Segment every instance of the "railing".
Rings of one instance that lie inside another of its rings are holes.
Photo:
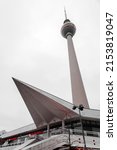
[[[65,130],[61,129],[56,129],[58,130],[50,130],[50,136],[56,135],[60,135],[63,134],[69,137],[71,135],[81,135],[82,137],[82,130],[74,129],[63,129]],[[21,137],[17,139],[19,140],[14,143],[6,144],[4,146],[4,144],[0,146],[0,147],[4,147],[13,146],[20,145],[26,142],[25,141],[25,139],[29,140],[31,138],[27,136],[26,137],[24,140],[24,141],[23,141],[19,139],[23,137]],[[89,131],[84,131],[84,135],[87,136],[99,137],[100,136],[99,132]],[[42,134],[42,138],[43,136],[45,140],[46,139],[48,138],[46,133]],[[37,136],[34,136],[33,139],[36,138],[34,139],[38,139],[39,136],[35,137]],[[61,142],[66,142],[64,140],[62,141]],[[60,143],[60,139],[59,142]],[[43,142],[43,139],[42,140]]]
[[[50,135],[56,135],[64,133],[64,134],[68,134],[70,131],[70,134],[74,135],[72,134],[77,135],[82,135],[82,130],[74,129],[63,129],[65,130],[61,129],[57,129],[59,130],[54,130],[50,132]],[[100,137],[100,133],[99,132],[89,131],[84,131],[84,134],[85,136],[89,136]]]
[[[69,139],[69,135],[67,134],[63,134],[59,135],[55,135],[47,139],[40,142],[38,142],[27,147],[22,150],[51,150],[63,145],[67,145],[68,147],[74,145],[75,142],[75,146],[76,145],[80,147],[83,147],[83,145],[84,147],[83,142],[81,134],[80,136],[76,135],[70,135],[70,142]],[[92,141],[92,149],[91,148],[87,148],[87,150],[91,150],[96,149],[96,147],[97,146],[93,145],[93,140],[91,138],[90,136],[90,138],[85,141],[88,141],[89,143],[89,140]],[[98,143],[97,148],[98,150],[99,150],[99,145]],[[81,139],[81,141],[79,144],[79,139]],[[89,145],[91,146],[90,143]]]
[[[34,144],[33,145],[23,149],[26,150],[31,150],[35,149],[42,150],[42,149],[47,150],[51,150],[57,146],[55,145],[62,144],[60,143],[69,144],[67,142],[67,138],[69,138],[65,135],[55,135],[57,136],[53,136],[41,142]]]

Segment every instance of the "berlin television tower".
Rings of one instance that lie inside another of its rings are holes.
[[[81,103],[85,108],[89,108],[89,106],[86,95],[82,80],[80,72],[79,67],[76,56],[74,47],[73,43],[72,38],[74,35],[76,31],[76,28],[74,24],[68,19],[67,18],[66,10],[64,8],[65,16],[65,20],[61,29],[61,33],[63,37],[67,39],[68,49],[69,58],[70,74],[71,79],[72,95],[73,103],[74,105],[78,105],[78,107]]]

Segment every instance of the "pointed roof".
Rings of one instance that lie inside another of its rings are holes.
[[[28,84],[18,80],[14,78],[13,79],[25,103],[37,127],[41,126],[39,125],[41,124],[50,123],[52,121],[57,119],[62,120],[66,118],[71,117],[78,115],[77,113],[72,110],[72,104],[59,98],[52,95],[44,91],[34,87]]]

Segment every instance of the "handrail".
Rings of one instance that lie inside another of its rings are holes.
[[[52,148],[58,144],[59,144],[63,143],[68,144],[68,143],[64,141],[67,140],[66,135],[60,135],[58,138],[58,135],[56,139],[56,137],[51,138],[53,139],[48,139],[48,140],[39,144],[40,145],[36,145],[33,147],[37,148],[36,147],[41,150],[43,148],[49,148],[47,149]],[[62,139],[62,137],[63,137],[63,138]],[[48,143],[48,141],[49,141],[49,142]],[[47,144],[47,145],[46,146],[46,144]]]
[[[64,137],[65,136],[68,138],[69,138],[70,135],[82,135],[82,131],[78,129],[68,129],[64,128],[66,129],[62,129],[54,130],[50,131],[50,136],[54,135],[58,135],[62,136],[64,133]],[[100,136],[99,132],[90,131],[86,131],[85,129],[84,134],[86,136],[90,136],[99,137]],[[22,144],[21,141],[20,142],[8,144],[6,145],[1,145],[0,147],[5,147],[12,146],[21,145]],[[65,139],[62,141],[61,142],[65,142],[66,139]],[[60,144],[60,139],[61,140],[60,138],[59,142]],[[48,139],[48,137],[45,138]],[[25,142],[24,140],[23,143]],[[68,140],[67,138],[67,142]]]
[[[68,134],[70,130],[70,134],[81,135],[82,135],[82,130],[76,129],[63,129],[65,130],[61,129],[56,130],[54,132],[54,130],[50,132],[50,135],[55,135],[65,133],[63,134]],[[99,132],[94,131],[90,131],[84,130],[84,135],[86,136],[90,136],[93,135],[91,136],[99,137],[100,136]]]

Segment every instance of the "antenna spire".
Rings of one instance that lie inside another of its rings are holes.
[[[65,19],[67,19],[67,17],[66,8],[64,7]]]

